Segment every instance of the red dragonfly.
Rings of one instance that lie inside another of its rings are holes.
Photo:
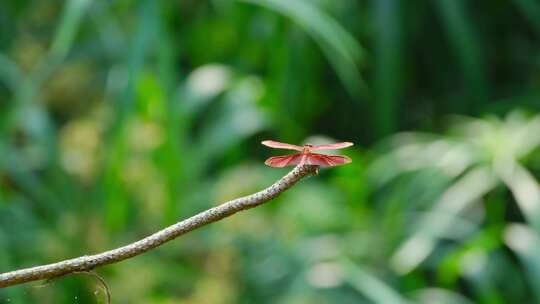
[[[279,168],[287,166],[298,165],[314,165],[327,167],[341,165],[349,163],[352,161],[349,157],[340,155],[329,155],[314,153],[311,151],[322,150],[327,150],[340,149],[352,146],[354,144],[350,142],[345,142],[321,145],[315,145],[307,144],[299,146],[270,140],[266,140],[261,142],[262,144],[269,147],[281,149],[286,149],[300,151],[300,153],[271,157],[266,160],[265,164],[271,167],[275,167]]]

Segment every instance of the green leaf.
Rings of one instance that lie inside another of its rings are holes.
[[[485,167],[479,167],[464,175],[445,191],[434,205],[433,210],[436,213],[428,213],[425,217],[421,219],[415,233],[404,242],[396,251],[393,255],[391,261],[392,267],[398,272],[404,274],[413,270],[428,257],[434,249],[436,240],[448,229],[454,224],[454,220],[461,212],[494,188],[497,184],[497,180],[489,168]],[[445,217],[435,216],[431,215],[445,214]]]
[[[536,301],[530,301],[532,302],[536,302],[540,301],[540,259],[538,258],[540,255],[540,239],[537,232],[526,225],[520,224],[511,224],[505,229],[504,238],[505,242],[517,255],[524,265],[525,271],[529,278],[528,281],[536,297]]]
[[[390,286],[380,279],[350,261],[346,260],[342,262],[344,270],[346,270],[345,279],[350,285],[374,303],[382,303],[405,304],[410,302]]]

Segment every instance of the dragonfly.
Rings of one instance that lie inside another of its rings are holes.
[[[327,167],[337,166],[350,163],[352,161],[349,157],[340,155],[330,155],[315,153],[312,151],[325,150],[329,150],[340,149],[352,146],[354,144],[350,142],[344,142],[329,144],[319,145],[305,144],[301,146],[270,140],[267,140],[260,142],[264,145],[273,148],[299,151],[300,153],[291,154],[287,155],[270,157],[265,162],[265,164],[271,167],[281,168],[286,166],[301,165],[313,165]]]

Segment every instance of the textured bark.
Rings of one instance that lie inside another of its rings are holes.
[[[269,187],[259,192],[224,203],[216,207],[209,209],[189,218],[165,228],[143,239],[119,248],[93,255],[87,255],[51,264],[22,269],[0,274],[0,288],[33,281],[53,278],[72,273],[89,271],[97,267],[118,262],[138,255],[157,247],[186,233],[229,216],[239,211],[255,207],[274,198],[292,186],[298,181],[307,175],[316,173],[317,166],[296,166],[293,170]]]

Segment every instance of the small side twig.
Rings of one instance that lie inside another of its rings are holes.
[[[111,302],[111,296],[110,289],[104,278],[94,271],[74,271],[76,272],[66,274],[62,276],[47,279],[44,283],[39,285],[33,286],[35,288],[43,288],[48,286],[55,280],[63,277],[69,275],[75,275],[80,274],[90,276],[98,280],[99,283],[102,287],[106,295],[107,303],[108,304],[112,303]]]
[[[81,274],[93,277],[94,278],[99,282],[103,289],[105,293],[107,301],[106,303],[109,304],[111,303],[111,296],[110,289],[104,278],[94,271],[84,271],[80,272],[75,272],[71,274]]]
[[[269,187],[256,193],[227,202],[165,228],[145,238],[122,247],[97,254],[74,258],[55,263],[12,271],[0,274],[0,288],[38,280],[49,279],[75,273],[88,272],[97,267],[122,261],[141,254],[176,238],[186,233],[229,216],[238,212],[258,206],[274,198],[291,187],[302,178],[316,172],[317,166],[303,165],[296,167],[286,175]]]

